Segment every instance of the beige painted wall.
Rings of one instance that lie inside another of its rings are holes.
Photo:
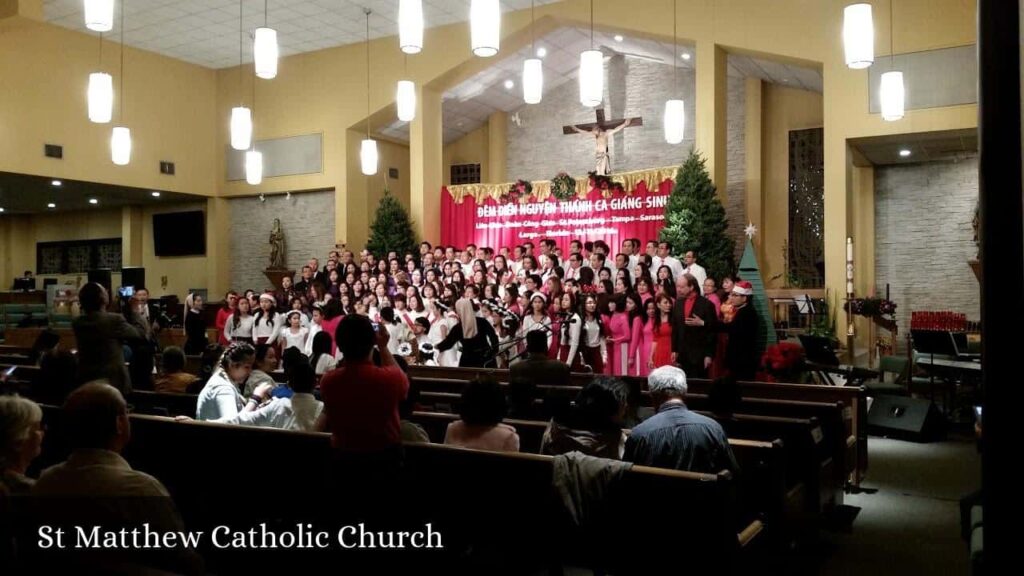
[[[486,124],[444,147],[443,158],[443,180],[445,185],[451,185],[451,165],[470,164],[479,163],[481,167],[481,182],[486,183],[492,182],[489,167],[489,126]]]
[[[761,209],[764,215],[761,233],[762,241],[759,247],[759,261],[766,287],[783,287],[784,278],[768,281],[774,276],[785,271],[785,263],[782,250],[788,236],[789,206],[788,186],[789,176],[789,131],[823,126],[823,99],[821,94],[764,83],[762,90],[762,178],[763,199]]]

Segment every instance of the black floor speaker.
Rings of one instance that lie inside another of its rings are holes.
[[[925,399],[885,395],[874,396],[868,415],[869,433],[919,442],[927,442],[943,438],[945,432],[945,423],[944,418],[933,402]]]

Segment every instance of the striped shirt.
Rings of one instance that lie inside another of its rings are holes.
[[[664,403],[655,415],[633,428],[626,442],[623,460],[640,465],[704,473],[716,473],[722,470],[737,471],[738,466],[723,429],[716,421],[691,411],[681,403]]]

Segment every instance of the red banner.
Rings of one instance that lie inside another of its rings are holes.
[[[630,194],[613,194],[607,198],[600,189],[595,188],[585,197],[562,202],[551,197],[544,201],[511,202],[502,204],[489,197],[478,205],[471,196],[466,196],[461,203],[456,203],[446,187],[441,192],[441,244],[461,247],[471,243],[481,247],[493,247],[495,251],[504,246],[512,247],[530,240],[536,245],[540,239],[549,238],[557,242],[564,254],[568,254],[569,242],[574,239],[585,241],[605,240],[615,253],[625,238],[638,238],[643,243],[656,238],[663,225],[665,205],[674,185],[672,180],[663,180],[656,190],[649,190],[645,182],[640,181]]]

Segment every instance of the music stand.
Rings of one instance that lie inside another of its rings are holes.
[[[952,332],[931,330],[917,330],[911,329],[912,346],[915,352],[928,355],[930,359],[929,377],[930,399],[934,403],[934,389],[936,368],[934,362],[935,355],[945,356],[951,358],[958,358],[956,343]],[[949,409],[944,392],[944,402],[943,411],[948,415]]]
[[[799,313],[806,315],[813,315],[816,313],[813,302],[809,295],[806,295],[794,297],[794,303],[797,307]]]
[[[840,362],[835,352],[835,348],[831,339],[825,337],[800,334],[798,337],[805,351],[806,359],[814,371],[818,372],[819,376],[830,385],[836,385],[834,380],[830,377],[827,370],[818,369],[814,369],[812,365],[819,365],[827,367],[838,367]]]

